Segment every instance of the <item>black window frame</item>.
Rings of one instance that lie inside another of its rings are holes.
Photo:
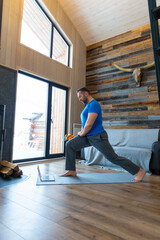
[[[56,30],[63,39],[64,41],[68,46],[68,64],[67,65],[69,68],[70,64],[70,46],[68,42],[67,41],[60,32],[58,28],[52,23],[53,24],[52,31],[51,29],[52,34],[54,34],[54,27]],[[53,35],[51,36],[52,44],[51,46],[52,48],[50,52],[51,52],[51,59],[52,57],[52,53],[54,41],[53,40]]]
[[[68,58],[67,65],[63,63],[62,64],[66,65],[66,66],[70,67],[70,45],[59,29],[57,27],[52,20],[47,14],[43,8],[37,0],[31,0],[37,5],[38,9],[39,7],[40,9],[50,22],[51,24],[51,29],[50,33],[51,31],[50,42],[50,56],[48,57],[52,58],[52,53],[54,41],[53,40],[54,28],[55,28],[62,38],[67,45],[68,47]],[[56,60],[54,61],[56,61],[61,63],[61,62]]]
[[[18,73],[34,78],[43,82],[46,82],[48,85],[48,98],[47,117],[47,121],[46,136],[45,153],[44,157],[27,158],[23,159],[17,159],[13,160],[13,163],[32,162],[32,161],[49,159],[51,158],[55,158],[64,157],[65,155],[65,140],[64,143],[64,152],[62,153],[49,154],[50,142],[50,133],[51,125],[50,127],[51,115],[51,106],[52,96],[52,92],[51,90],[52,86],[62,89],[66,91],[66,95],[65,114],[65,118],[64,133],[66,133],[67,129],[67,121],[68,103],[68,87],[64,86],[54,82],[49,81],[49,80],[44,78],[22,70],[18,70]]]
[[[6,105],[0,105],[0,164],[2,160],[3,148],[3,144],[5,136],[5,119]]]

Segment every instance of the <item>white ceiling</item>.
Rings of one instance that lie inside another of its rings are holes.
[[[84,41],[87,46],[91,45],[95,43],[115,36],[133,29],[147,24],[149,23],[148,0],[59,0],[60,3],[65,12],[68,16],[74,25]],[[160,0],[157,0],[157,5],[160,5]]]

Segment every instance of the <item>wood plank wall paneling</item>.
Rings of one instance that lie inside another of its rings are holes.
[[[1,47],[1,32],[2,18],[2,12],[3,4],[3,0],[0,0],[0,49]]]
[[[101,104],[102,110],[103,124],[105,128],[160,128],[160,108],[158,100],[157,86],[156,81],[155,68],[144,70],[140,87],[136,87],[136,83],[133,77],[132,73],[123,72],[115,68],[113,65],[114,62],[122,67],[132,68],[141,67],[153,61],[153,54],[150,28],[149,24],[115,37],[103,41],[87,47],[86,78],[86,85],[91,92],[93,97]]]

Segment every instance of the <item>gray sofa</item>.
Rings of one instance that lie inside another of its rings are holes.
[[[160,174],[160,134],[159,129],[106,129],[110,142],[115,151],[119,156],[123,156],[129,159],[136,164],[141,167],[147,172],[151,171],[153,173]],[[83,149],[82,153],[82,157],[86,165],[98,165],[114,169],[121,169],[120,167],[112,163],[105,158],[98,150],[91,146]]]

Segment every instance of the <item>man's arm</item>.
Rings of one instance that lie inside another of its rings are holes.
[[[84,129],[79,132],[78,135],[82,137],[86,135],[91,129],[98,115],[97,113],[89,113],[88,116],[87,120],[85,124]]]

